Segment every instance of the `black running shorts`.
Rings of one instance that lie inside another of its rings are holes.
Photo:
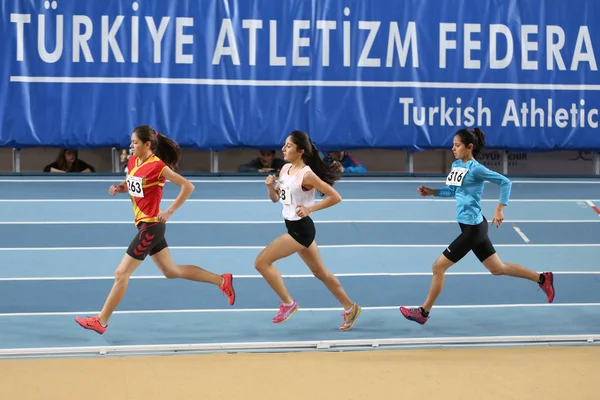
[[[461,234],[445,249],[443,253],[446,258],[455,263],[464,257],[469,251],[473,251],[477,258],[482,262],[490,256],[497,253],[488,236],[488,223],[485,217],[479,225],[470,225],[459,223]]]
[[[139,231],[135,238],[132,241],[127,250],[127,254],[135,259],[144,260],[147,255],[154,255],[168,246],[165,238],[166,224],[161,222],[151,223],[146,223],[142,222],[137,227]]]
[[[285,220],[285,222],[288,232],[296,241],[302,245],[307,248],[311,245],[314,240],[316,235],[316,231],[313,220],[309,217],[305,217],[295,221]]]

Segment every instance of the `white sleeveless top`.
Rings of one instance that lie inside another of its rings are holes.
[[[307,172],[311,171],[310,167],[306,165],[294,174],[290,176],[289,171],[292,165],[291,162],[283,166],[280,171],[279,184],[279,189],[280,201],[283,206],[282,215],[286,220],[293,221],[301,219],[296,213],[296,207],[301,205],[304,206],[310,206],[314,204],[316,190],[313,188],[310,190],[304,190],[302,187],[303,178]]]

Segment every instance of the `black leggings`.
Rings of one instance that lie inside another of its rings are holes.
[[[464,257],[471,249],[478,259],[482,262],[490,256],[497,253],[488,236],[488,223],[485,217],[479,225],[470,225],[459,223],[461,234],[445,249],[443,253],[446,258],[455,263]]]

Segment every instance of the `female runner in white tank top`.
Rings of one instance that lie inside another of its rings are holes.
[[[351,329],[361,311],[361,307],[350,300],[336,276],[327,269],[322,260],[315,239],[316,233],[314,223],[309,216],[312,212],[324,209],[341,202],[341,197],[332,186],[337,177],[322,161],[314,144],[306,133],[294,130],[288,137],[282,150],[285,159],[288,163],[279,171],[279,181],[274,187],[275,175],[269,175],[265,181],[270,199],[274,202],[281,202],[283,206],[282,214],[288,231],[271,242],[256,258],[255,267],[281,299],[279,313],[272,319],[273,323],[284,322],[299,309],[297,301],[291,297],[286,288],[280,273],[272,264],[276,261],[297,253],[317,278],[321,280],[329,290],[338,300],[344,309],[343,315],[344,321],[339,329],[343,331]],[[314,204],[316,190],[327,196],[323,201]]]

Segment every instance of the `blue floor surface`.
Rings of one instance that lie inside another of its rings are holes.
[[[57,225],[42,224],[40,225],[0,225],[1,248],[75,247],[109,247],[127,244],[136,236],[137,231],[132,224],[91,224]],[[412,245],[429,244],[445,244],[451,242],[461,233],[457,223],[351,223],[321,224],[317,222],[317,233],[316,240],[319,245],[398,244]],[[167,228],[167,242],[173,246],[265,246],[275,238],[287,232],[283,220],[281,223],[261,224],[170,224]],[[526,234],[531,243],[544,244],[600,244],[600,223],[576,222],[554,224],[550,230],[548,223],[518,223],[519,229]],[[518,244],[524,242],[510,224],[504,224],[499,227],[489,227],[489,238],[496,244]]]
[[[471,253],[449,270],[444,289],[426,325],[421,326],[400,317],[399,305],[420,305],[428,293],[432,262],[459,233],[452,198],[439,201],[418,198],[417,186],[442,187],[441,179],[346,179],[335,185],[345,200],[334,208],[315,213],[317,237],[325,263],[339,278],[349,296],[365,307],[353,331],[339,332],[341,306],[296,255],[276,262],[292,295],[298,300],[302,309],[283,325],[271,324],[279,300],[253,267],[255,258],[262,248],[285,231],[280,205],[268,202],[264,185],[259,178],[192,178],[197,189],[168,225],[167,240],[177,264],[193,263],[215,272],[233,272],[238,301],[232,308],[216,287],[194,282],[164,279],[148,258],[134,274],[126,295],[103,336],[81,329],[73,320],[77,313],[96,313],[102,306],[112,284],[114,271],[136,230],[131,221],[132,209],[128,197],[108,197],[108,186],[119,179],[91,178],[83,182],[72,178],[0,178],[0,350],[0,357],[18,349],[112,346],[177,345],[265,342],[288,342],[398,339],[434,343],[441,338],[497,337],[565,335],[592,336],[600,333],[600,271],[596,262],[600,243],[600,219],[587,200],[600,202],[599,180],[514,180],[510,205],[505,210],[506,222],[499,228],[490,227],[490,237],[503,261],[520,263],[537,271],[555,271],[556,300],[550,305],[536,283],[516,278],[491,276]],[[486,184],[483,210],[490,221],[499,192],[494,184]],[[176,186],[165,185],[165,205],[178,195]],[[527,236],[526,242],[515,227]]]
[[[99,310],[112,285],[112,280],[85,280],[39,281],[0,281],[0,313],[76,312],[90,310]],[[118,309],[124,311],[150,310],[214,309],[229,308],[225,298],[214,286],[183,280],[151,279],[137,279],[130,282],[126,296]],[[467,276],[448,276],[443,293],[438,299],[437,305],[518,304],[537,304],[546,302],[546,297],[534,282],[503,276],[479,275]],[[429,276],[351,276],[340,278],[340,282],[351,299],[366,307],[394,306],[398,304],[418,304],[423,301],[432,280]],[[562,275],[557,281],[555,303],[591,303],[599,300],[600,286],[600,275]],[[289,291],[304,308],[341,307],[321,282],[313,278],[291,278],[284,280]],[[277,306],[278,298],[261,278],[234,279],[237,300],[234,307],[243,309],[254,308],[271,308]]]

